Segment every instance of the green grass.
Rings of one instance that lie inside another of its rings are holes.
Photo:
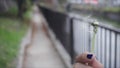
[[[0,17],[0,68],[14,68],[15,64],[14,65],[14,61],[17,55],[19,47],[21,40],[24,35],[26,30],[26,26],[25,25],[19,26],[21,25],[21,21],[20,21],[17,19],[13,19]]]

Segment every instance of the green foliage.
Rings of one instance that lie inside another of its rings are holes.
[[[27,0],[25,1],[27,9],[26,12],[23,13],[23,18],[26,20],[30,20],[32,16],[32,5],[33,7],[31,0]]]
[[[120,12],[120,8],[118,7],[105,7],[107,8],[103,8],[103,11],[116,13]]]
[[[17,55],[19,46],[20,44],[21,39],[23,36],[25,32],[25,28],[26,30],[25,26],[20,27],[20,23],[21,23],[19,20],[15,19],[4,18],[0,18],[0,68],[14,68],[14,64],[15,66],[14,62],[13,62]]]
[[[16,16],[18,12],[18,10],[16,6],[12,7],[8,10],[9,15],[10,14]]]
[[[26,11],[23,15],[24,19],[26,20],[30,20],[32,16],[32,10],[30,9]]]
[[[9,8],[7,12],[0,13],[0,16],[9,17],[16,17],[18,12],[17,6],[12,6],[14,7]]]
[[[118,13],[120,12],[120,7],[109,7],[103,6],[105,7],[100,7],[89,5],[81,5],[77,4],[79,5],[75,4],[77,5],[73,5],[73,8],[78,9],[84,10],[82,9],[86,10],[95,11],[107,12]]]
[[[60,4],[66,3],[68,1],[66,0],[58,0]]]
[[[26,0],[27,9],[28,7],[29,9],[32,5],[32,4],[31,0]]]

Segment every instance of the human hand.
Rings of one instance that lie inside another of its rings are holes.
[[[74,64],[74,68],[103,68],[103,65],[96,59],[95,55],[87,52],[86,52],[82,54],[76,58],[76,63]]]

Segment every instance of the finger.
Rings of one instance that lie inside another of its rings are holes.
[[[76,63],[74,66],[74,68],[93,68],[91,67],[80,63]]]
[[[76,62],[81,63],[87,65],[85,64],[92,66],[94,68],[103,68],[103,65],[96,59],[95,55],[91,53],[86,52],[82,54],[76,58]]]
[[[104,68],[104,67],[96,58],[91,62],[93,63],[90,63],[93,68]]]
[[[86,52],[82,54],[76,58],[76,62],[83,63],[83,64],[90,63],[94,60],[92,59],[95,59],[95,55],[91,53]]]

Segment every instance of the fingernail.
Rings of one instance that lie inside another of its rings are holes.
[[[88,59],[92,59],[93,55],[94,54],[88,54],[87,57]]]

